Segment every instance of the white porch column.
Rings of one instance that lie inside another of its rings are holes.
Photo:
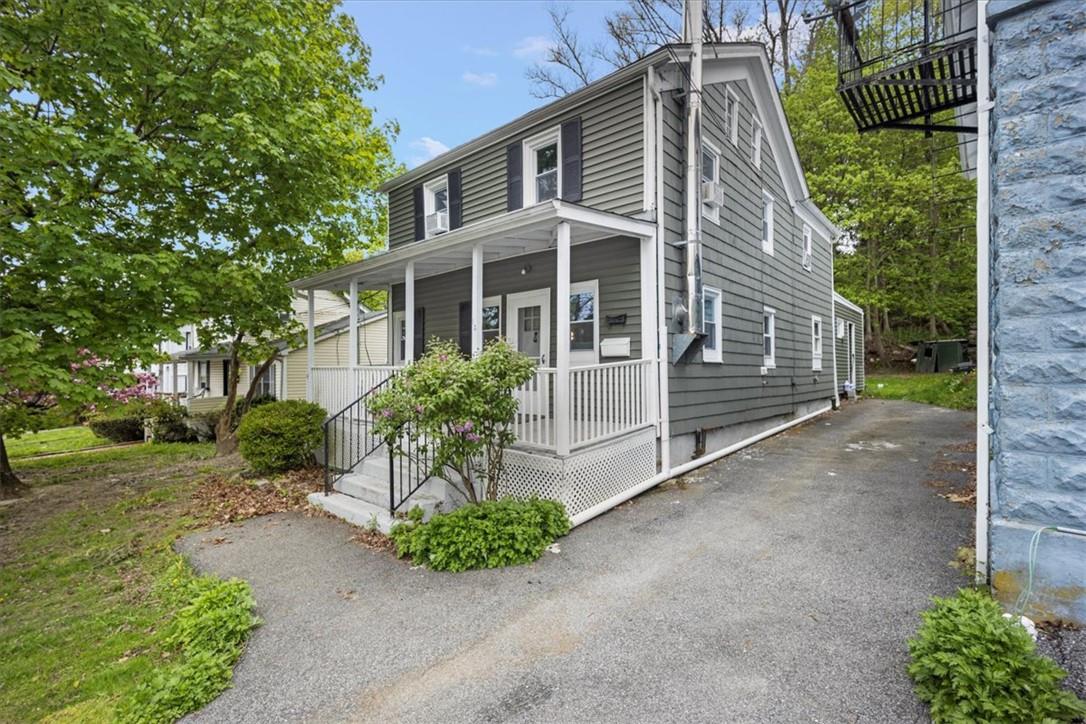
[[[405,329],[404,352],[404,364],[408,364],[414,361],[415,357],[414,343],[415,331],[415,285],[414,262],[410,261],[406,264],[405,273],[405,310],[404,315]]]
[[[314,400],[314,388],[313,369],[315,365],[315,291],[311,289],[308,292],[307,328],[307,360],[306,383],[306,398],[309,402]]]
[[[483,300],[483,267],[484,261],[482,244],[478,244],[473,247],[472,254],[471,299],[471,352],[473,357],[477,357],[482,352],[483,346],[482,312]]]
[[[657,367],[659,356],[659,349],[657,344],[656,305],[657,285],[657,257],[655,237],[643,237],[640,241],[640,274],[641,354],[643,359],[651,360],[652,364],[644,379],[646,413],[659,430],[660,417],[658,413],[659,401],[657,390]]]
[[[172,383],[171,388],[172,394],[172,398],[175,404],[179,402],[180,398],[180,391],[178,388],[178,363],[175,358],[171,365],[172,371]]]
[[[569,222],[559,222],[556,232],[557,271],[556,280],[556,337],[557,343],[555,397],[555,425],[557,454],[568,455],[570,448],[570,315],[569,307],[570,283],[571,231]]]
[[[358,366],[358,279],[351,279],[349,289],[349,350],[348,359],[349,367],[353,369]]]

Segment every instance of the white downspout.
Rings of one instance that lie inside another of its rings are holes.
[[[986,584],[989,580],[990,459],[989,451],[991,431],[989,413],[990,369],[991,356],[990,341],[990,206],[989,127],[992,104],[990,94],[990,41],[987,20],[987,2],[979,2],[977,9],[977,85],[978,95],[976,243],[977,251],[977,361],[976,504],[975,580],[979,584]]]
[[[666,314],[665,233],[665,207],[663,169],[663,108],[654,68],[650,66],[648,70],[649,88],[654,105],[655,173],[656,265],[657,339],[658,405],[660,425],[660,453],[662,474],[670,477],[670,421],[669,398],[669,367],[666,363],[668,352]]]

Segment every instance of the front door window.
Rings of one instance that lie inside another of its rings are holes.
[[[541,325],[542,311],[540,306],[525,306],[518,308],[518,321],[517,352],[539,360],[541,347]]]

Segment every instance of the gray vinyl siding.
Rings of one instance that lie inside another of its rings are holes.
[[[700,352],[669,368],[671,432],[676,435],[792,414],[803,404],[832,397],[834,385],[832,347],[831,262],[829,241],[814,234],[811,272],[802,267],[802,221],[791,210],[772,148],[763,140],[761,169],[755,169],[750,160],[753,102],[746,82],[708,85],[705,90],[704,133],[721,152],[720,176],[726,190],[719,224],[703,218],[703,283],[723,291],[723,363],[702,363]],[[665,241],[670,242],[684,238],[683,181],[684,110],[673,92],[664,95]],[[776,367],[762,377],[762,306],[776,310]],[[665,268],[668,309],[682,288],[682,249],[667,244]],[[761,247],[762,188],[774,197],[775,254],[766,254]],[[723,126],[725,86],[730,85],[739,98],[738,143],[734,146]],[[812,370],[811,315],[821,317],[823,330],[822,371]]]
[[[599,334],[601,340],[613,337],[631,337],[631,359],[641,357],[640,276],[639,242],[633,239],[618,237],[574,246],[571,251],[571,283],[597,279],[599,290]],[[508,319],[506,294],[546,288],[550,290],[551,308],[549,353],[548,366],[554,366],[556,359],[556,328],[558,307],[555,292],[557,267],[555,251],[548,251],[487,263],[484,267],[484,297],[502,295],[502,333],[506,334]],[[415,307],[424,309],[426,338],[437,337],[454,341],[459,340],[459,303],[470,300],[470,268],[417,280],[415,287]],[[404,310],[404,290],[401,284],[393,286],[393,311]],[[625,325],[608,326],[606,317],[627,314]],[[601,362],[622,361],[614,358],[601,358]],[[524,268],[530,268],[527,274],[520,274]]]
[[[644,150],[644,80],[639,77],[590,101],[531,128],[511,139],[505,139],[435,171],[431,179],[458,167],[462,169],[463,222],[465,226],[506,212],[506,148],[508,144],[531,137],[579,115],[582,123],[582,205],[629,216],[644,209],[643,178]],[[412,184],[391,190],[389,194],[389,247],[414,241]]]
[[[861,314],[846,306],[838,304],[835,307],[837,318],[855,324],[856,390],[863,390],[865,374],[864,366],[865,356],[863,318]],[[836,335],[836,321],[833,330],[835,351],[837,367],[838,387],[840,389],[848,379],[848,343],[847,336],[839,338]]]

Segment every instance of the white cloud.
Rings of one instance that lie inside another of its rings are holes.
[[[498,78],[497,74],[493,72],[477,73],[469,71],[465,71],[462,76],[462,80],[468,84],[483,87],[490,87],[496,85]]]
[[[513,53],[516,57],[526,60],[535,61],[539,61],[543,59],[554,44],[550,39],[544,36],[528,36],[521,39],[514,48]]]
[[[493,57],[498,55],[497,51],[488,47],[480,47],[468,45],[463,47],[463,52],[483,57]]]
[[[413,141],[409,144],[411,148],[419,150],[420,154],[413,156],[410,160],[411,166],[417,166],[446,152],[449,151],[449,147],[440,141],[429,136],[425,136]]]

